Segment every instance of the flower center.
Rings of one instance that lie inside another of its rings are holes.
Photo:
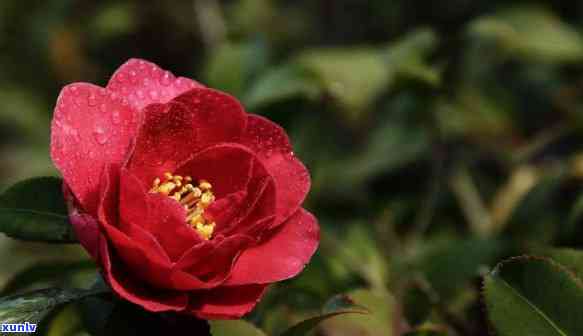
[[[153,185],[150,191],[152,193],[160,193],[174,199],[178,202],[183,205],[187,212],[186,222],[191,227],[205,240],[211,239],[216,223],[207,220],[204,216],[204,211],[215,199],[212,189],[212,185],[207,180],[199,180],[197,187],[190,183],[194,180],[189,176],[185,176],[173,175],[168,172],[164,174],[164,180],[157,178],[153,181]]]

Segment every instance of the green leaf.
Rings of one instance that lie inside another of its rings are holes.
[[[371,287],[378,289],[385,289],[387,278],[387,263],[373,236],[367,231],[365,222],[352,222],[349,226],[345,236],[336,238],[332,232],[325,234],[322,243],[322,250],[329,253],[328,260],[331,266],[335,266],[335,271],[340,271],[344,273],[349,273],[356,270],[360,276],[366,280]],[[344,246],[344,249],[338,249],[337,246]]]
[[[0,231],[11,237],[23,240],[60,243],[72,243],[76,241],[72,228],[68,220],[67,212],[62,192],[62,180],[54,177],[42,177],[26,180],[16,184],[3,193],[0,197]]]
[[[242,336],[265,336],[266,334],[262,331],[249,322],[242,320],[228,320],[224,321],[210,321],[211,333],[214,336],[229,336],[233,335]]]
[[[333,317],[345,314],[368,314],[369,312],[365,307],[355,304],[351,298],[345,295],[337,295],[327,302],[324,306],[321,314],[300,322],[283,332],[280,336],[303,336],[311,331],[322,322]]]
[[[578,62],[583,59],[583,39],[579,33],[546,8],[539,6],[527,5],[502,11],[494,15],[481,18],[470,24],[469,33],[495,42],[497,47],[509,55],[523,59],[551,63],[567,63]]]
[[[484,295],[490,321],[499,336],[529,335],[550,336],[583,335],[583,285],[581,281],[565,268],[548,258],[526,257],[517,257],[500,264],[484,279]]]
[[[369,289],[359,289],[346,294],[350,299],[357,304],[367,309],[371,313],[364,315],[344,315],[336,317],[327,321],[322,324],[322,330],[324,334],[336,334],[340,332],[344,334],[351,335],[384,336],[396,336],[392,331],[400,329],[401,317],[400,312],[393,297],[389,294],[385,292],[368,290]]]
[[[78,335],[83,329],[82,321],[80,315],[78,307],[72,304],[65,307],[55,316],[51,318],[47,318],[43,323],[46,327],[41,331],[45,331],[46,336],[71,336]]]
[[[551,249],[548,249],[542,253],[542,255],[550,258],[557,262],[563,266],[575,275],[581,281],[583,281],[583,251],[567,248],[555,248]]]
[[[15,275],[5,284],[3,289],[0,293],[0,296],[4,296],[38,283],[58,279],[62,279],[66,277],[82,271],[93,270],[95,269],[95,263],[88,260],[83,260],[81,261],[66,261],[60,262],[56,261],[50,262],[42,262],[36,263],[26,268]]]
[[[556,223],[560,220],[556,211],[555,201],[561,193],[561,188],[566,176],[566,171],[560,166],[555,169],[548,169],[544,176],[538,179],[537,184],[528,191],[514,208],[510,214],[507,225],[511,233],[516,237],[521,240],[535,241],[541,243],[550,243],[557,234],[559,227]]]
[[[433,86],[439,85],[441,80],[441,72],[427,63],[427,57],[438,45],[439,41],[437,35],[431,30],[423,28],[407,34],[387,48],[386,57],[389,66],[397,76],[406,78],[415,79]]]
[[[321,92],[319,83],[314,76],[300,67],[293,65],[284,65],[270,70],[257,79],[244,98],[245,105],[248,109],[253,110],[277,102],[297,97],[303,97],[312,100],[320,96]]]
[[[500,241],[492,239],[455,239],[450,237],[437,239],[427,241],[423,247],[417,252],[417,256],[410,261],[412,265],[412,269],[416,270],[423,274],[434,290],[444,299],[450,298],[466,287],[471,284],[471,279],[478,279],[480,275],[480,269],[486,265],[494,265],[503,250],[504,246]]]
[[[102,290],[66,289],[51,288],[36,291],[21,295],[17,295],[6,297],[0,300],[0,320],[4,323],[21,323],[25,322],[34,323],[38,323],[44,319],[47,315],[55,309],[65,304],[87,297],[104,293]]]
[[[338,104],[345,119],[351,122],[360,121],[367,113],[367,109],[386,88],[392,80],[392,75],[389,70],[381,52],[376,49],[363,47],[365,48],[352,48],[348,49],[338,48],[316,49],[308,51],[298,57],[298,64],[314,74],[318,79],[324,89]]]
[[[225,43],[211,53],[208,59],[205,76],[210,87],[214,87],[227,92],[237,97],[241,97],[248,83],[250,76],[258,72],[266,65],[267,61],[266,49],[262,43],[259,41],[255,43]]]

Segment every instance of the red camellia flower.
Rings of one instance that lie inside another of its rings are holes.
[[[246,113],[238,101],[227,94],[208,88],[187,78],[177,77],[149,62],[133,59],[120,66],[105,88],[85,83],[74,83],[63,88],[57,102],[52,123],[51,156],[64,178],[64,192],[69,206],[70,218],[80,242],[101,267],[105,280],[119,296],[154,312],[172,311],[190,314],[206,319],[237,319],[250,311],[263,295],[268,284],[298,275],[315,251],[319,241],[319,229],[316,219],[300,206],[310,187],[310,178],[306,169],[294,155],[287,136],[282,128],[262,117]]]

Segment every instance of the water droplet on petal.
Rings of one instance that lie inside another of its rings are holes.
[[[137,84],[138,80],[137,76],[137,72],[132,70],[131,72],[130,70],[130,79],[131,83],[136,84]]]
[[[154,90],[150,90],[149,93],[150,98],[155,100],[156,99],[160,96],[159,95],[158,91]]]
[[[162,75],[160,79],[160,83],[165,86],[169,86],[171,83],[173,79],[173,75],[168,71],[165,71],[163,75]]]
[[[112,122],[115,124],[119,124],[121,120],[120,115],[120,114],[119,110],[114,110],[112,113]]]
[[[102,145],[108,142],[108,135],[103,127],[96,127],[93,133],[94,137],[98,144]]]
[[[96,106],[98,103],[97,96],[93,93],[92,93],[88,96],[87,101],[89,106]]]
[[[117,78],[116,78],[118,82],[123,83],[126,81],[126,75],[122,72],[120,72],[117,76]]]
[[[136,94],[139,99],[143,99],[145,96],[143,91],[142,90],[138,90],[137,89]]]
[[[106,113],[107,111],[107,104],[103,103],[99,106],[101,107],[99,108],[102,113]]]

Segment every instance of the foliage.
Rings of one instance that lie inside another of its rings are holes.
[[[177,316],[153,315],[99,291],[67,289],[71,287],[91,288],[97,269],[75,245],[58,177],[48,157],[49,119],[60,88],[71,81],[103,83],[110,73],[129,57],[143,57],[177,73],[233,94],[251,111],[280,123],[290,134],[296,155],[306,163],[312,175],[312,188],[306,207],[317,216],[322,227],[322,243],[316,256],[299,277],[272,287],[257,308],[243,320],[212,322],[206,328],[216,335],[298,335],[309,331],[321,335],[583,335],[583,195],[580,188],[583,177],[583,8],[578,2],[528,1],[356,1],[205,0],[143,3],[136,1],[57,1],[27,2],[10,0],[0,2],[0,185],[5,192],[0,197],[0,231],[11,237],[0,240],[1,322],[42,320],[46,335],[128,334],[140,324],[144,333],[176,323]],[[38,290],[48,286],[62,289]]]

